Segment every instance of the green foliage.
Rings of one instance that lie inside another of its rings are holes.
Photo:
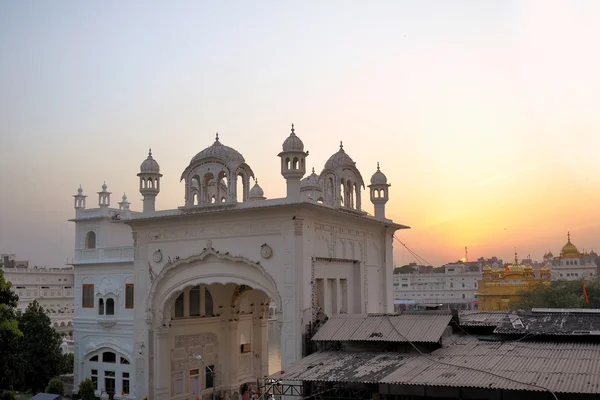
[[[16,394],[14,391],[10,390],[5,390],[1,392],[0,396],[0,400],[16,400]]]
[[[72,374],[74,369],[74,355],[71,353],[67,353],[69,354],[64,354],[62,357],[61,366],[61,370],[62,374]]]
[[[61,379],[57,377],[55,377],[50,380],[45,390],[46,393],[53,394],[57,394],[63,396],[64,394],[64,385]]]
[[[62,355],[60,351],[60,336],[51,326],[49,317],[35,299],[28,307],[26,311],[21,317],[19,321],[19,327],[23,334],[20,345],[20,356],[24,364],[22,370],[23,387],[28,389],[35,393],[42,391],[52,377],[58,376],[62,368]]]
[[[414,270],[413,266],[409,265],[405,265],[403,266],[394,268],[393,273],[396,274],[407,274],[413,272],[414,272]]]
[[[541,284],[531,289],[521,292],[518,300],[511,302],[510,309],[517,309],[528,310],[534,308],[600,308],[600,277],[592,280],[586,281],[586,290],[589,302],[584,304],[583,289],[583,281],[553,281]]]
[[[89,378],[80,382],[79,387],[79,395],[81,399],[82,400],[95,400],[95,395],[94,393],[95,391],[93,382]]]
[[[19,370],[20,360],[18,352],[19,342],[23,335],[19,328],[18,319],[18,314],[14,311],[18,301],[18,297],[11,289],[11,283],[6,281],[4,277],[3,271],[0,270],[0,368],[0,391],[16,386],[20,375]]]

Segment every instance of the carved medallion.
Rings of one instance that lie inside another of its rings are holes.
[[[163,257],[162,253],[159,249],[153,253],[153,259],[155,263],[160,263],[162,261]]]
[[[268,245],[266,243],[261,246],[260,254],[261,253],[262,258],[268,259],[272,256],[273,252],[272,248]]]

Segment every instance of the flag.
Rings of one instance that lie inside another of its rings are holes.
[[[589,301],[586,288],[586,282],[587,281],[583,280],[583,300],[585,304],[589,304]]]

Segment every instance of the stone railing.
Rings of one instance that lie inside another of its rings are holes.
[[[112,247],[89,249],[79,249],[75,250],[75,263],[89,263],[104,262],[127,261],[133,261],[134,255],[134,250],[133,246],[128,246],[126,247]]]

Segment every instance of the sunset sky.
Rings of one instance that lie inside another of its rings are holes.
[[[546,251],[560,252],[568,230],[579,249],[600,251],[600,1],[363,1],[339,0],[267,1],[41,1],[0,3],[0,250],[39,265],[61,266],[74,254],[73,195],[80,184],[88,196],[88,207],[98,202],[96,193],[106,180],[114,206],[125,191],[134,209],[142,210],[136,174],[150,146],[164,174],[157,208],[175,208],[183,204],[184,188],[178,177],[195,154],[211,144],[217,131],[223,143],[239,150],[255,172],[268,198],[285,196],[285,182],[279,172],[278,154],[292,122],[310,154],[307,164],[319,171],[341,141],[368,181],[378,162],[392,184],[386,215],[413,228],[397,236],[428,262],[438,265],[461,258],[467,245],[471,259],[496,255],[510,261],[514,250],[539,260]],[[415,260],[396,243],[396,265]],[[371,213],[373,208],[365,195],[362,206]]]

